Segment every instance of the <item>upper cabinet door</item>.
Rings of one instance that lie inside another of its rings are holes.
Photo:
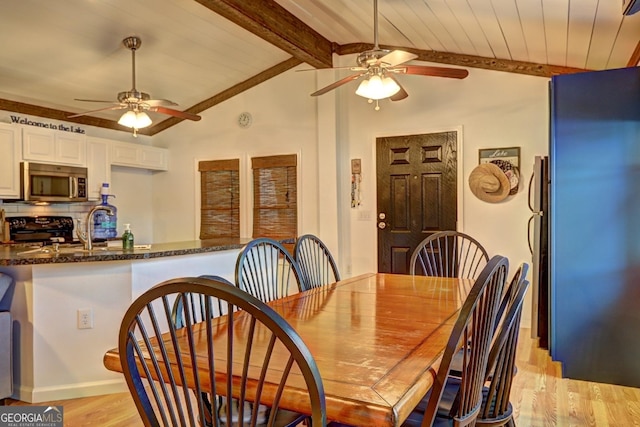
[[[111,183],[111,168],[110,157],[111,141],[106,139],[91,137],[87,137],[87,158],[88,180],[88,194],[89,200],[101,200],[100,191],[103,183]]]
[[[56,156],[57,161],[61,163],[78,165],[82,166],[86,166],[86,138],[84,135],[62,132],[56,132],[55,138]]]
[[[154,170],[168,170],[168,159],[167,150],[162,148],[146,146],[141,147],[140,158],[141,165],[146,168]]]
[[[132,167],[142,168],[152,170],[164,171],[168,170],[168,149],[129,143],[112,141],[111,159],[112,165]]]
[[[23,160],[34,161],[49,163],[57,163],[78,166],[86,166],[86,137],[80,134],[76,134],[34,127],[24,127],[22,130],[23,148]]]
[[[20,128],[14,125],[0,123],[0,154],[0,184],[0,199],[5,198],[10,199],[19,198],[20,194],[20,188],[19,165],[21,159]]]

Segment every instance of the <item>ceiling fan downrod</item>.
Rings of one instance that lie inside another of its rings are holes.
[[[140,101],[145,101],[150,99],[150,95],[146,93],[138,91],[136,88],[136,73],[135,54],[136,50],[140,48],[142,42],[140,38],[136,36],[130,36],[123,39],[122,43],[127,49],[131,50],[132,64],[132,90],[118,93],[118,102],[130,104],[133,103],[137,105]]]
[[[132,57],[132,88],[131,92],[137,92],[136,87],[135,64],[135,53],[137,49],[141,46],[141,39],[136,36],[131,36],[123,39],[123,45],[131,51]]]
[[[374,0],[374,50],[380,50],[379,46],[378,37],[378,1]]]

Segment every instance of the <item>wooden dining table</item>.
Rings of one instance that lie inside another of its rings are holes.
[[[309,348],[317,364],[324,386],[328,420],[359,426],[399,426],[431,387],[444,349],[463,302],[473,284],[472,280],[451,278],[369,273],[289,296],[269,303],[298,333]],[[108,370],[122,372],[117,347],[105,353],[104,363]],[[311,408],[297,407],[298,412],[311,413]],[[207,377],[209,373],[203,372],[200,376]]]

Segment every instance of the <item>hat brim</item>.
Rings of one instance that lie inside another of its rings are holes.
[[[509,194],[511,190],[511,185],[508,178],[501,168],[491,163],[479,164],[469,175],[469,186],[473,194],[480,200],[491,203],[496,203],[505,199]]]

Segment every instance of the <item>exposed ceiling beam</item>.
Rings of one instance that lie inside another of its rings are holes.
[[[296,58],[317,68],[332,67],[332,43],[285,9],[273,0],[195,0],[203,6],[233,22],[248,31],[258,36]]]
[[[639,41],[636,47],[627,64],[627,67],[631,67],[638,66],[640,65],[640,41]]]
[[[584,72],[589,70],[577,68],[540,64],[528,62],[508,60],[450,53],[423,50],[404,47],[386,46],[382,45],[381,48],[392,50],[398,49],[417,54],[418,60],[464,67],[476,68],[545,77],[562,74],[570,74]],[[341,45],[336,48],[336,53],[340,55],[359,53],[366,50],[373,48],[373,44],[355,43],[351,44]]]
[[[68,117],[77,113],[60,110],[14,101],[4,99],[0,99],[0,109],[18,113],[26,114],[34,116],[74,123],[121,131],[129,131],[131,130],[120,125],[115,121],[88,116],[83,116],[72,118]],[[143,133],[141,130],[139,133]]]
[[[184,111],[194,114],[198,114],[255,86],[265,81],[301,64],[303,62],[296,58],[290,58],[250,78],[227,89],[189,108]],[[184,120],[176,117],[172,117],[157,124],[151,127],[149,133],[153,135]]]

